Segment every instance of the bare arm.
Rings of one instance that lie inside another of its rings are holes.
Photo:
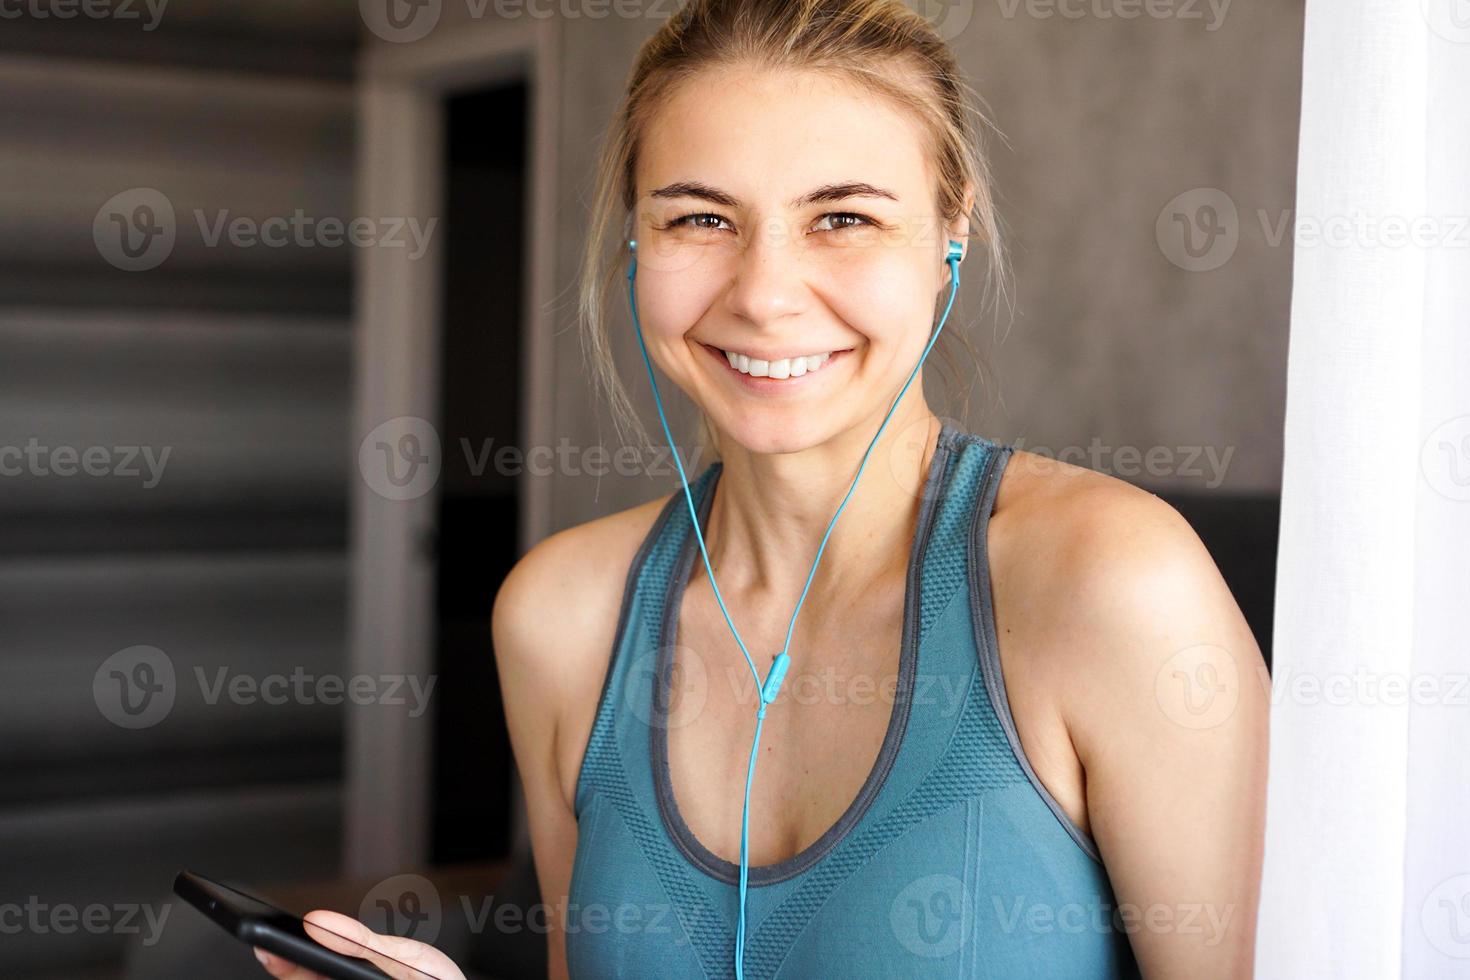
[[[546,914],[549,972],[552,980],[567,978],[565,923],[578,830],[573,808],[575,780],[608,667],[628,564],[667,497],[554,534],[538,544],[517,563],[497,593],[492,615],[492,632],[510,738],[524,790],[533,856]]]
[[[577,837],[576,819],[565,797],[558,774],[556,740],[564,689],[558,681],[557,637],[550,635],[556,621],[543,611],[547,595],[556,594],[554,554],[558,543],[549,539],[519,562],[498,591],[492,614],[492,633],[509,733],[525,796],[534,862],[546,914],[549,976],[553,980],[564,980],[568,975],[562,917],[566,908]]]
[[[1185,520],[1162,500],[1135,490],[1101,489],[1083,507],[1085,532],[1074,534],[1059,563],[1068,605],[1065,661],[1074,682],[1065,686],[1063,713],[1086,778],[1087,813],[1140,965],[1146,977],[1251,978],[1264,833],[1269,684],[1260,650],[1211,557]]]
[[[623,583],[622,571],[664,500],[660,500],[547,537],[518,562],[499,588],[492,612],[492,633],[508,728],[525,796],[534,862],[545,911],[544,920],[527,910],[527,922],[546,922],[549,978],[557,980],[568,978],[564,925],[578,830],[571,799],[573,784],[567,777],[577,767],[607,667]],[[462,980],[462,972],[435,948],[407,939],[375,934],[356,921],[331,911],[315,910],[307,915],[307,922],[352,938],[368,950],[386,954],[442,980]],[[283,980],[322,980],[321,976],[257,949],[266,972]],[[394,977],[409,977],[385,959],[377,963]],[[313,937],[332,946],[332,931]]]

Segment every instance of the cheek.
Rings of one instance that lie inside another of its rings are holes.
[[[639,316],[645,337],[651,348],[657,342],[660,347],[680,346],[684,335],[693,329],[713,303],[718,293],[718,283],[708,275],[700,275],[696,270],[643,272],[640,268],[636,282]]]
[[[915,330],[914,324],[927,325],[933,280],[916,261],[916,256],[893,250],[854,251],[843,260],[833,263],[826,278],[829,286],[826,299],[838,317],[864,336],[874,347],[907,344]]]
[[[811,270],[808,284],[815,296],[814,317],[832,317],[861,335],[874,347],[924,345],[928,336],[915,336],[930,324],[936,279],[920,262],[917,255],[904,250],[855,248],[832,253]],[[637,279],[639,318],[649,348],[670,351],[675,359],[688,350],[684,338],[707,315],[734,274],[727,264],[707,259],[678,270],[640,268]]]

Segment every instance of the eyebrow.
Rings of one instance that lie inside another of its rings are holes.
[[[834,202],[856,197],[876,197],[898,201],[897,195],[891,191],[863,182],[843,182],[823,185],[792,200],[789,207],[795,209],[810,205]],[[739,208],[739,202],[732,195],[698,181],[679,181],[651,191],[652,198],[692,197],[730,208]]]

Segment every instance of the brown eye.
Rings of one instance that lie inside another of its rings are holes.
[[[841,231],[866,226],[874,226],[876,222],[864,215],[848,212],[837,212],[823,215],[819,222],[833,219],[833,227],[826,229],[819,228],[818,230],[826,230]]]
[[[711,213],[694,213],[677,218],[664,226],[664,230],[683,228],[690,228],[709,231],[719,230],[716,224],[725,220],[721,216]],[[714,223],[706,223],[703,219],[712,219]]]

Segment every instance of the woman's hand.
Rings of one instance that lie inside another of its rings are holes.
[[[366,960],[395,980],[465,980],[462,972],[448,957],[434,947],[410,939],[374,933],[352,917],[325,910],[314,910],[304,917],[305,930],[310,938],[334,951]],[[256,947],[255,954],[269,974],[281,980],[324,980],[320,975]]]

